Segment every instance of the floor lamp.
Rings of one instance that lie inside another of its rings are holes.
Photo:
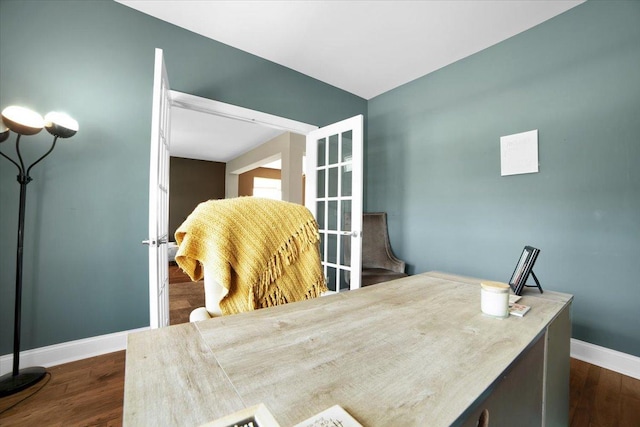
[[[68,138],[74,135],[78,130],[78,123],[66,114],[54,112],[48,113],[44,119],[38,113],[22,107],[11,106],[4,109],[1,114],[2,118],[0,125],[0,144],[8,139],[11,131],[17,134],[15,146],[18,160],[17,161],[0,151],[0,154],[16,166],[19,172],[17,179],[20,185],[20,195],[16,265],[15,302],[13,364],[13,371],[0,377],[0,397],[11,395],[27,388],[44,378],[46,372],[43,367],[32,367],[19,369],[21,317],[24,224],[27,184],[33,180],[29,174],[33,167],[51,153],[55,146],[58,138]],[[55,137],[49,150],[26,169],[20,149],[20,138],[24,135],[33,135],[38,133],[44,128]]]

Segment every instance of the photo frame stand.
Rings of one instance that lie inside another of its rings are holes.
[[[543,290],[538,279],[533,271],[532,269],[530,273],[534,280],[536,284],[537,285],[530,285],[524,284],[525,287],[536,287],[539,289],[540,293],[543,293]]]

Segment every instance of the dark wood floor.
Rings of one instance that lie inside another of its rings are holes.
[[[571,427],[640,427],[640,380],[622,375],[616,372],[595,366],[579,360],[571,359],[570,390],[570,413]]]
[[[181,270],[175,263],[170,263],[168,269],[169,279],[169,283],[177,283],[190,282],[191,280],[188,275]]]
[[[0,399],[0,425],[4,427],[17,426],[50,426],[54,427],[73,426],[121,426],[124,385],[125,351],[121,351],[49,368],[47,377],[39,383],[17,394]]]
[[[175,265],[169,265],[169,285],[170,307],[170,324],[172,325],[189,322],[189,313],[195,308],[204,306],[204,289],[202,281],[194,282]]]
[[[120,426],[122,422],[122,410],[124,387],[125,352],[121,351],[49,368],[47,378],[40,383],[18,394],[0,399],[0,425],[4,427],[15,426]],[[640,427],[640,381],[575,359],[571,359],[570,394],[570,427]],[[169,295],[183,306],[189,297],[183,288]],[[184,277],[176,271],[170,282],[183,283]],[[187,315],[193,306],[176,308]],[[204,296],[195,298],[197,306],[203,306]]]

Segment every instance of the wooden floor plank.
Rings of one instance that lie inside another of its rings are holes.
[[[590,364],[577,359],[571,359],[570,364],[571,373],[570,378],[570,413],[569,411],[570,420],[573,420],[577,410],[587,378]]]
[[[621,396],[621,409],[619,421],[619,425],[622,427],[636,427],[640,426],[640,410],[637,409],[640,408],[640,399],[636,399],[628,396]]]
[[[623,427],[636,427],[640,426],[640,399],[640,379],[631,378],[627,376],[623,376],[621,382],[621,404],[620,425]]]
[[[592,423],[597,426],[606,427],[617,427],[621,424],[619,423],[621,406],[620,398],[621,384],[621,374],[607,369],[597,369],[601,372],[595,389],[594,408],[594,413],[592,417]]]
[[[0,399],[0,423],[3,427],[35,425],[48,426],[121,426],[124,389],[125,350],[49,368],[47,378],[34,386],[17,394]]]
[[[621,395],[632,398],[640,401],[640,379],[636,379],[628,376],[623,376],[621,383]]]
[[[170,325],[185,323],[189,321],[189,316],[192,310],[198,307],[202,307],[205,305],[204,288],[203,281],[192,282],[188,276],[175,264],[169,264],[169,275]]]
[[[175,263],[169,263],[168,271],[169,283],[175,283],[190,282],[191,280],[189,276],[181,270],[179,266]]]
[[[169,283],[170,307],[170,325],[174,325],[189,322],[189,316],[192,310],[198,307],[202,307],[205,305],[204,286],[203,281],[197,282]]]
[[[586,364],[587,370],[581,390],[576,390],[569,393],[577,396],[577,401],[570,403],[570,408],[573,404],[575,408],[574,414],[571,419],[570,426],[573,427],[589,427],[591,425],[591,412],[590,408],[594,407],[596,389],[600,374],[600,369],[592,369],[592,365]],[[571,376],[575,375],[572,369]]]

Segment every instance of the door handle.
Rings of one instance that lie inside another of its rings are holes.
[[[141,242],[143,245],[159,247],[160,245],[168,243],[167,237],[166,235],[159,238],[161,239],[156,240],[152,239],[144,240]]]
[[[350,231],[352,232],[347,231],[343,231],[339,234],[347,236],[353,236],[351,237],[356,238],[360,235],[361,237],[361,231],[360,233],[356,231]]]

